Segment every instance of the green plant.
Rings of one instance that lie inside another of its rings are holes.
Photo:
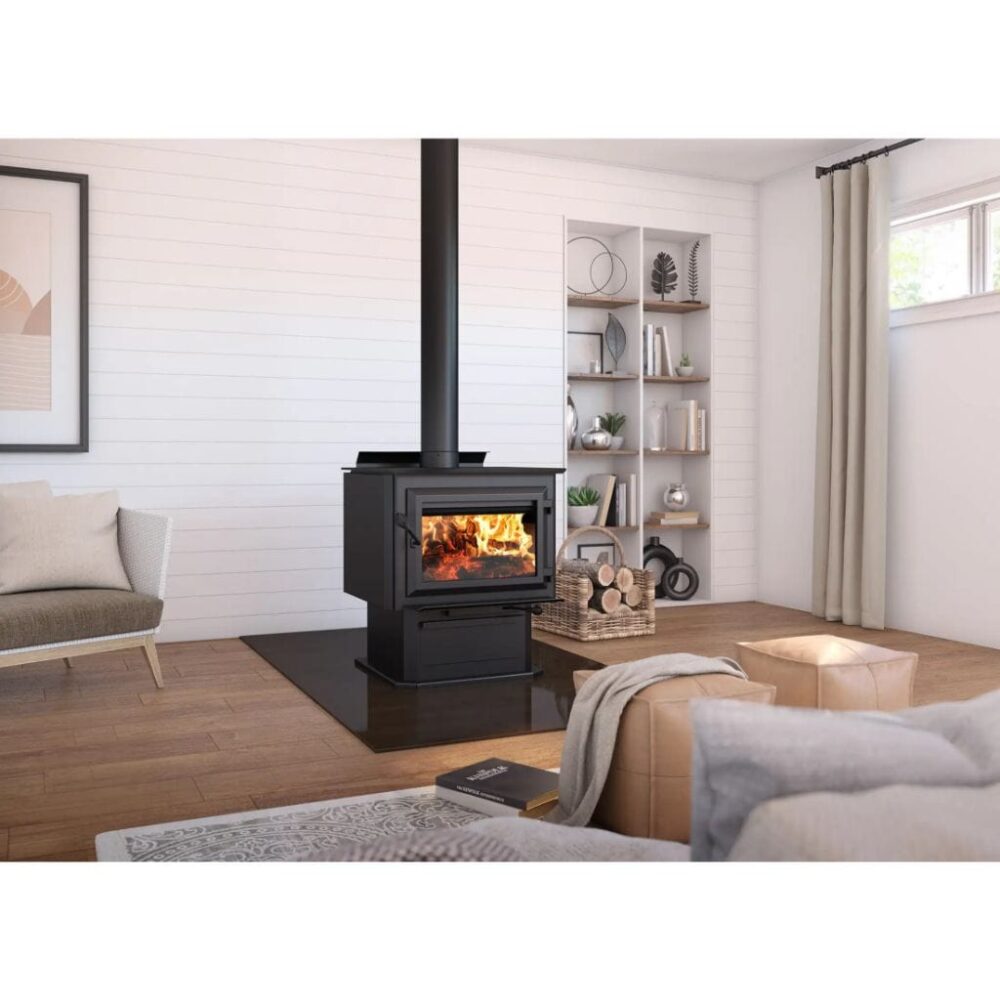
[[[600,426],[604,430],[614,436],[618,435],[626,422],[626,416],[619,412],[609,412],[599,417]]]
[[[600,494],[594,489],[590,487],[584,486],[582,487],[570,487],[567,492],[567,498],[569,506],[578,507],[586,507],[598,505],[600,498]]]
[[[682,355],[680,361],[680,367],[693,367],[689,354],[685,352]]]

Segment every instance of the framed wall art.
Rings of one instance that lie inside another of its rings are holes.
[[[614,543],[608,542],[598,543],[578,543],[577,548],[577,559],[596,563],[607,562],[613,566],[616,560],[616,549]]]
[[[0,452],[87,452],[88,442],[88,175],[0,166]]]

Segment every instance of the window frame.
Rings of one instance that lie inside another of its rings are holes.
[[[994,288],[992,282],[992,269],[994,253],[1000,257],[1000,239],[996,248],[992,244],[992,228],[990,224],[991,216],[995,214],[1000,218],[1000,196],[983,203],[984,207],[985,274],[984,279],[984,288],[986,292],[996,293],[1000,292],[1000,287]]]
[[[934,221],[963,217],[968,219],[968,293],[955,298],[890,309],[890,327],[1000,312],[1000,289],[992,288],[991,271],[991,253],[989,219],[992,211],[1000,212],[1000,178],[982,184],[893,207],[890,220],[890,234],[922,226]]]

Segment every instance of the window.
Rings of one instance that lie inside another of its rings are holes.
[[[978,202],[928,214],[902,219],[892,224],[890,239],[890,308],[898,309],[961,298],[1000,290],[1000,199]]]
[[[1000,201],[994,201],[988,207],[989,259],[990,288],[994,291],[1000,291]]]

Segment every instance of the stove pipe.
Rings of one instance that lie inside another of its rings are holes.
[[[458,412],[458,139],[423,139],[421,143],[421,466],[429,468],[455,468],[459,466]]]

